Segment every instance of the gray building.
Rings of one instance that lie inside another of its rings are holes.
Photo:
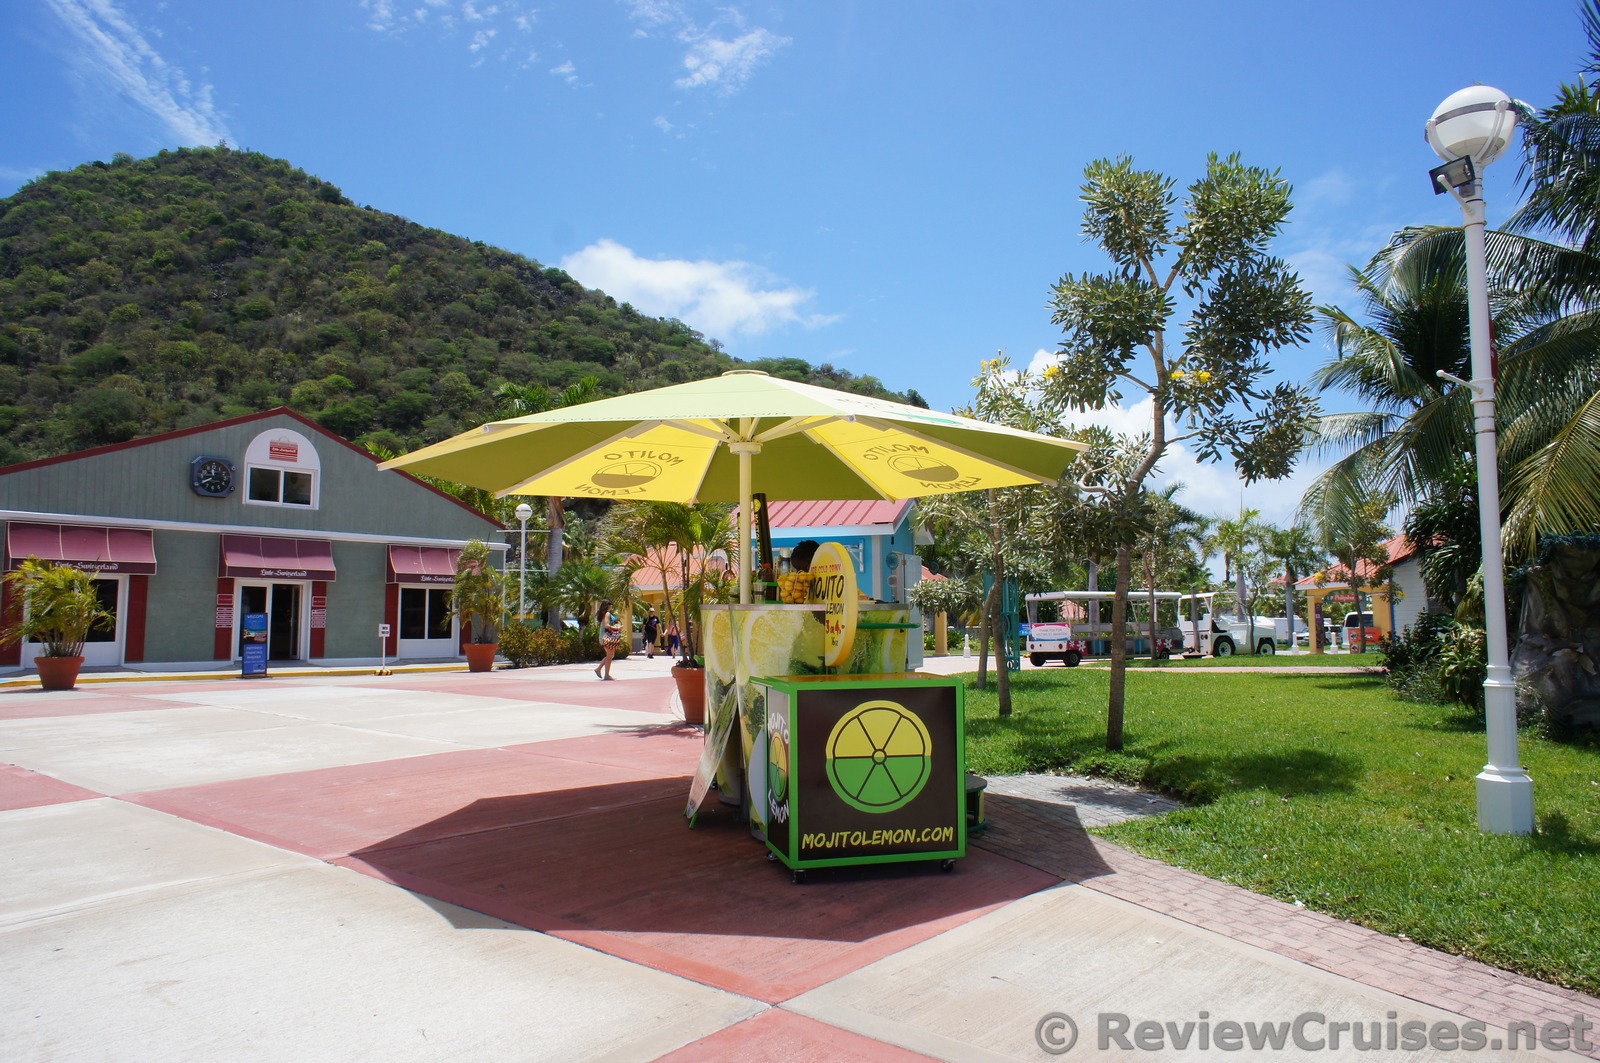
[[[0,469],[0,526],[7,572],[31,554],[94,571],[101,597],[117,618],[114,631],[98,632],[85,651],[85,668],[131,665],[227,667],[239,659],[244,615],[266,613],[269,661],[377,660],[381,625],[389,625],[383,649],[390,658],[458,657],[463,634],[447,609],[456,553],[467,542],[504,531],[498,523],[404,472],[378,470],[378,459],[285,407],[271,411]],[[41,647],[25,644],[0,650],[0,673],[28,668]],[[0,617],[12,616],[19,603],[0,596]]]

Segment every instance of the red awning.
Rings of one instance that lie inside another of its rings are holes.
[[[45,560],[64,563],[83,570],[116,574],[152,574],[156,572],[156,561],[153,549],[153,532],[144,529],[118,528],[12,522],[7,525],[8,569],[30,556]]]
[[[226,577],[331,581],[336,578],[330,541],[325,540],[280,538],[248,535],[226,534],[222,536],[219,575]]]
[[[461,550],[450,548],[389,545],[389,583],[412,584],[453,585],[455,581],[455,564]]]

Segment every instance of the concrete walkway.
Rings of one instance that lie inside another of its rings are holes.
[[[469,676],[459,671],[337,675],[317,670],[265,679],[159,677],[85,684],[76,691],[49,695],[23,684],[0,693],[0,1057],[9,1060],[775,1060],[1049,1059],[1077,1031],[1068,1058],[1448,1059],[1448,1034],[1484,1022],[1485,1060],[1580,1058],[1557,1050],[1493,1047],[1508,1022],[1600,1022],[1600,1001],[1417,947],[1136,856],[1086,834],[1083,826],[1163,811],[1170,802],[1121,787],[1058,777],[993,778],[988,795],[989,824],[952,875],[915,865],[839,870],[794,887],[725,806],[712,804],[691,832],[681,816],[700,735],[676,720],[667,660],[628,659],[602,684],[583,665]],[[1225,1052],[1235,1021],[1269,1040],[1299,1017],[1300,1047]],[[1394,1047],[1355,1051],[1373,1029]],[[1405,1033],[1421,1029],[1422,1050],[1403,1048]]]

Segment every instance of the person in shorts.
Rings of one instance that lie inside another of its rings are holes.
[[[654,654],[660,634],[660,622],[656,610],[652,608],[643,623],[642,632],[643,640],[647,655],[647,659],[653,659]]]

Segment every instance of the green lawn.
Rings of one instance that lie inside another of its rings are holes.
[[[1524,731],[1519,749],[1533,780],[1539,834],[1526,838],[1482,835],[1476,828],[1474,777],[1487,757],[1482,727],[1446,708],[1399,702],[1377,676],[1223,673],[1177,677],[1129,672],[1124,752],[1110,755],[1104,749],[1108,672],[1080,667],[1013,674],[1013,716],[998,720],[994,692],[967,689],[968,766],[981,775],[1064,770],[1109,777],[1180,795],[1193,806],[1167,815],[1095,831],[1139,853],[1434,947],[1592,993],[1600,991],[1600,750],[1590,743],[1561,744]]]
[[[1206,657],[1186,658],[1179,656],[1155,663],[1146,657],[1129,659],[1129,668],[1184,668],[1257,667],[1274,668],[1297,667],[1329,668],[1378,667],[1381,663],[1381,654],[1374,648],[1364,654],[1346,653],[1313,655],[1309,653],[1291,655],[1284,651],[1271,655],[1257,655],[1239,654],[1227,657]],[[1109,658],[1090,658],[1078,667],[1109,668]],[[1047,668],[1064,667],[1056,663],[1050,663]]]

